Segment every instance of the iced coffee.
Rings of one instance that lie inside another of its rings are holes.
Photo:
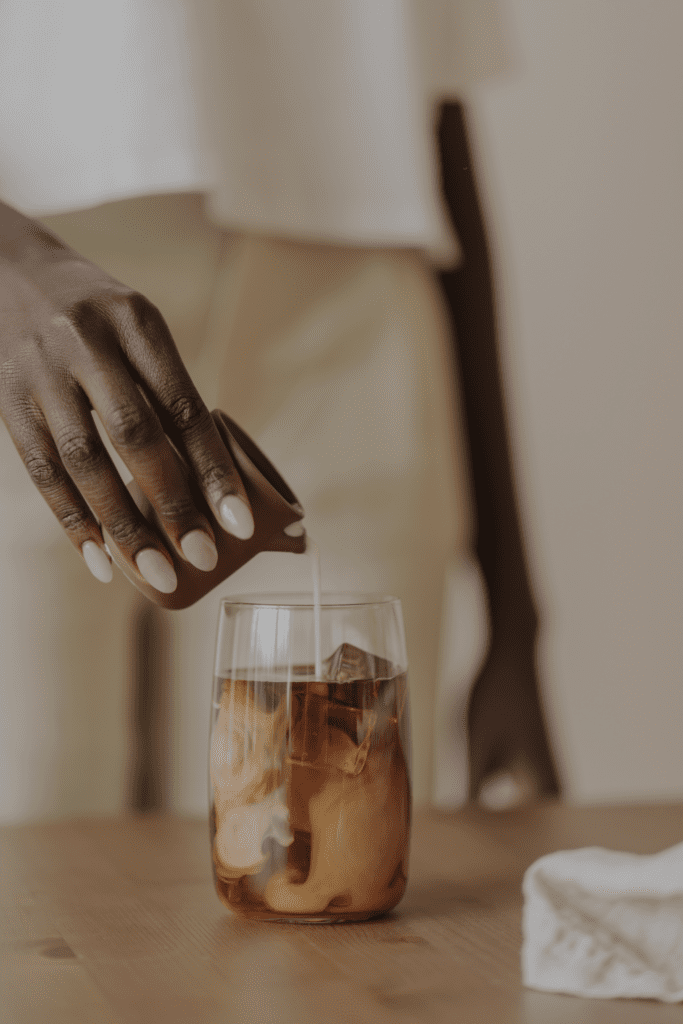
[[[290,665],[265,680],[250,680],[246,668],[216,680],[216,710],[211,739],[212,850],[215,885],[223,902],[237,914],[251,918],[289,920],[360,920],[388,911],[400,901],[406,886],[410,817],[409,748],[406,674],[389,662],[345,642],[322,665],[322,674],[311,665]]]

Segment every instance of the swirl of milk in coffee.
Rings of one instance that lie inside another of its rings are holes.
[[[286,730],[284,709],[280,708],[274,713],[260,708],[250,684],[242,680],[226,681],[211,745],[210,764],[216,819],[215,852],[223,873],[229,878],[258,873],[268,857],[263,850],[267,839],[271,838],[284,847],[294,840],[289,827],[289,814],[284,798],[284,786],[280,783],[282,756]]]

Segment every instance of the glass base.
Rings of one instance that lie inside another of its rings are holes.
[[[333,914],[327,913],[307,915],[287,915],[275,914],[271,912],[254,910],[248,913],[241,913],[234,907],[228,904],[219,894],[222,902],[233,916],[243,921],[252,921],[287,924],[332,924],[361,922],[384,916],[393,908],[386,908],[374,911],[354,913],[345,913]]]
[[[343,918],[337,919],[329,917],[317,916],[311,916],[309,917],[271,917],[262,919],[273,923],[294,924],[334,924],[346,920]]]

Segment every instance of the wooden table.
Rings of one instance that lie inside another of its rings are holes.
[[[470,808],[455,814],[424,812],[415,815],[409,889],[401,905],[385,918],[361,924],[300,926],[242,922],[230,916],[212,890],[206,822],[161,816],[87,820],[0,828],[0,941],[4,970],[0,1017],[4,1024],[233,1024],[336,1024],[358,1022],[377,1024],[513,1024],[656,1024],[683,1021],[683,1007],[644,1001],[602,1001],[544,994],[521,988],[519,971],[521,880],[524,869],[537,857],[552,850],[595,844],[638,852],[653,852],[683,840],[683,805],[576,808],[550,803],[502,814]]]

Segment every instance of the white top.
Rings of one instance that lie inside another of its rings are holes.
[[[47,215],[138,195],[187,190],[209,192],[212,217],[225,226],[263,233],[360,244],[419,245],[445,256],[449,239],[438,193],[432,122],[436,99],[460,96],[470,83],[506,67],[505,44],[496,0],[252,0],[2,0],[0,7],[0,197],[31,215]]]

